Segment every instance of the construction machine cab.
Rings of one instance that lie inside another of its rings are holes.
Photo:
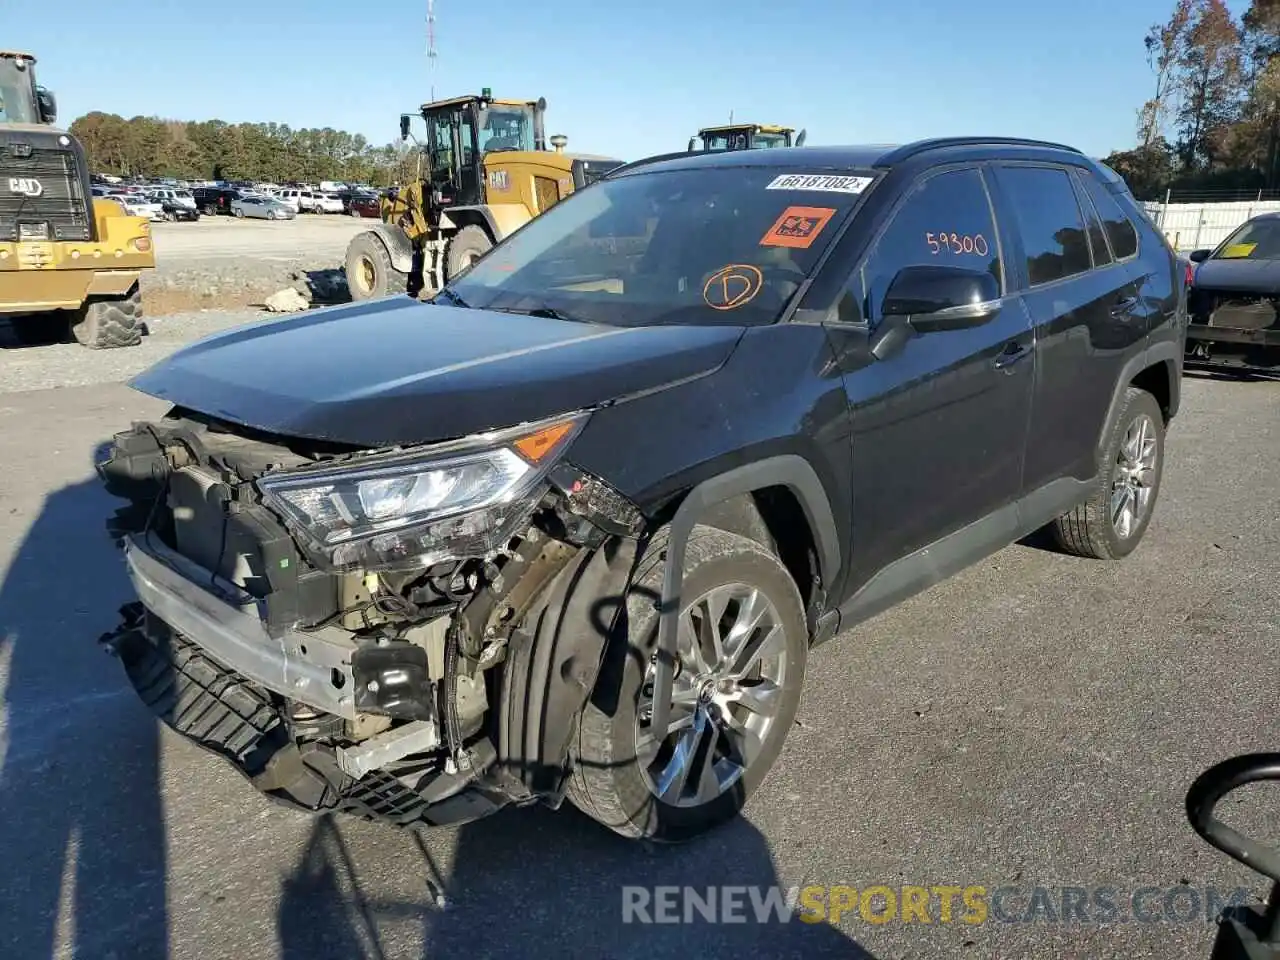
[[[724,151],[750,149],[766,149],[803,146],[807,131],[802,130],[793,138],[794,128],[765,124],[744,123],[702,128],[688,143],[688,152],[703,151]],[[701,147],[696,145],[701,140]]]
[[[347,276],[353,299],[360,300],[403,290],[414,296],[426,289],[437,289],[501,240],[578,189],[582,189],[623,164],[617,158],[565,153],[566,137],[545,135],[545,100],[499,100],[485,87],[479,95],[466,95],[422,104],[418,112],[427,129],[419,144],[421,167],[415,180],[381,202],[383,225],[356,236],[348,247]],[[408,140],[412,114],[400,116],[401,137]]]
[[[57,117],[56,100],[51,92],[37,84],[35,77],[35,58],[28,54],[0,50],[0,123],[13,124],[53,124]]]

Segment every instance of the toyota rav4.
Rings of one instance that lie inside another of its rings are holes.
[[[508,804],[571,802],[620,834],[676,842],[733,817],[774,764],[797,711],[811,648],[1043,526],[1072,554],[1115,561],[1132,552],[1148,528],[1160,488],[1166,428],[1177,411],[1186,326],[1184,282],[1174,255],[1114,173],[1071,148],[1026,140],[959,138],[891,148],[817,148],[656,157],[623,167],[524,226],[424,304],[400,295],[235,329],[189,346],[135,378],[135,389],[173,404],[167,416],[120,433],[99,471],[109,491],[128,500],[111,523],[139,598],[105,638],[144,702],[174,729],[235,765],[261,792],[309,811],[337,810],[404,825],[470,820]]]

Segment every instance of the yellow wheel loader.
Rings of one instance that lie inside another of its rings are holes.
[[[585,187],[623,163],[613,158],[564,152],[566,137],[552,136],[548,150],[544,124],[546,101],[496,100],[487,87],[481,93],[426,103],[418,111],[426,125],[426,137],[419,147],[420,169],[417,179],[381,201],[381,224],[352,238],[346,253],[346,274],[353,301],[408,292],[412,297],[441,286],[518,228],[576,190]],[[412,115],[400,117],[401,140],[409,139]]]
[[[82,146],[65,131],[54,127],[57,106],[53,94],[35,82],[35,58],[28,54],[0,51],[0,320],[7,320],[15,336],[24,344],[74,339],[90,349],[138,345],[142,335],[142,309],[139,287],[141,271],[155,266],[152,236],[146,219],[128,216],[117,202],[93,198],[88,164]]]
[[[797,146],[803,146],[807,133],[803,129],[796,136],[794,128],[765,124],[742,123],[702,128],[688,143],[688,151],[723,151],[749,149],[766,149]]]

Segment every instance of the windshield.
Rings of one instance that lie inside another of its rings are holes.
[[[753,138],[753,147],[760,149],[783,148],[788,146],[788,136],[784,133],[771,133],[757,132]]]
[[[523,151],[534,151],[533,112],[532,108],[501,105],[494,105],[479,111],[478,124],[478,148],[482,152],[518,150]]]
[[[713,133],[708,133],[703,136],[704,149],[713,150],[747,149],[749,145],[749,130],[745,129]]]
[[[36,108],[32,75],[30,67],[25,65],[26,61],[18,61],[10,58],[0,57],[0,122],[21,123],[38,123],[40,119]],[[25,64],[20,69],[19,62]]]
[[[1263,260],[1280,259],[1280,219],[1267,218],[1247,223],[1229,237],[1214,255],[1212,259],[1246,259]]]
[[[797,188],[799,177],[781,176],[775,168],[716,168],[678,171],[651,171],[600,182],[567,198],[525,226],[446,287],[467,306],[524,313],[550,310],[574,319],[623,326],[670,324],[761,324],[775,321],[818,261],[869,180],[847,176],[824,177],[823,192]]]

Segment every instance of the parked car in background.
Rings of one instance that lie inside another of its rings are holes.
[[[236,188],[218,187],[202,187],[193,191],[193,195],[200,212],[207,215],[230,214],[230,204],[245,194]]]
[[[1280,375],[1280,213],[1265,213],[1252,218],[1227,237],[1217,248],[1197,250],[1190,254],[1188,305],[1189,322],[1186,363],[1191,366],[1220,368]]]
[[[275,198],[290,206],[295,212],[302,213],[320,212],[318,194],[312,190],[300,188],[288,188],[281,190]]]
[[[189,206],[178,199],[162,198],[156,198],[162,209],[161,219],[168,221],[196,221],[200,220],[200,214],[194,205]]]
[[[297,216],[293,209],[289,206],[272,197],[266,197],[255,195],[245,195],[231,202],[231,214],[238,218],[246,217],[273,220],[293,219]]]
[[[318,212],[323,213],[335,213],[340,214],[344,212],[344,205],[341,197],[334,193],[320,193],[316,195],[317,199]]]
[[[380,218],[381,214],[380,207],[380,198],[378,194],[370,193],[352,195],[348,202],[347,213],[351,216],[359,218]]]
[[[160,203],[149,198],[142,194],[119,194],[108,198],[115,200],[124,208],[126,213],[131,216],[145,217],[149,220],[157,220],[162,219],[162,207]]]
[[[197,207],[194,197],[190,191],[185,189],[169,187],[158,187],[149,191],[150,196],[158,201],[169,200],[195,211]]]

